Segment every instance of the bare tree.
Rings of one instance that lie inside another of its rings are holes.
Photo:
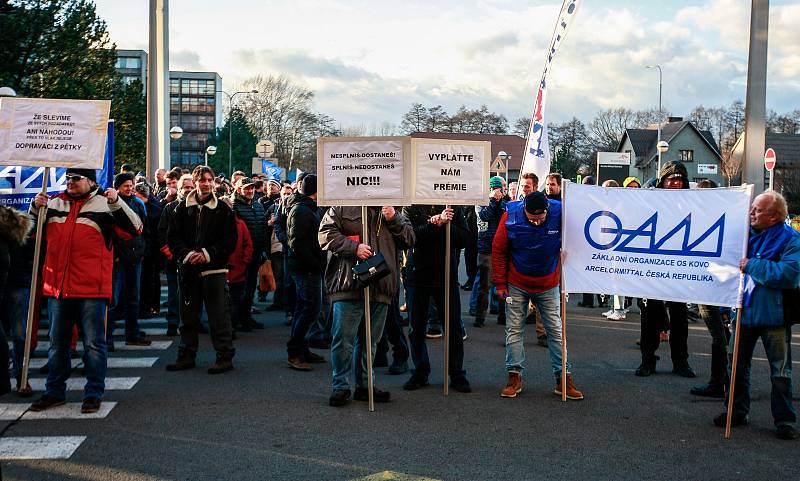
[[[403,116],[400,126],[401,131],[407,134],[424,131],[426,126],[428,123],[428,111],[421,103],[414,103],[409,111],[405,114]]]
[[[512,133],[513,133],[527,139],[529,131],[531,121],[530,117],[521,117],[516,120],[513,125]]]
[[[425,131],[430,132],[442,132],[447,131],[449,115],[447,113],[441,105],[436,106],[427,109],[427,116],[425,124]]]

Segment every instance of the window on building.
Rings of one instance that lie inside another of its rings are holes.
[[[682,162],[693,162],[693,150],[680,150],[679,153],[679,160]]]
[[[137,69],[141,68],[141,59],[138,57],[118,57],[116,60],[115,67],[118,69]]]
[[[174,94],[176,95],[180,93],[180,80],[178,79],[171,79],[170,82],[170,94]]]

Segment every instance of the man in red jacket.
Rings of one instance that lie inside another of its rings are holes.
[[[508,381],[501,393],[501,397],[514,397],[523,390],[521,376],[524,359],[523,335],[529,302],[533,301],[539,310],[547,336],[552,372],[556,379],[554,394],[562,395],[561,373],[562,369],[560,293],[561,202],[548,199],[541,191],[528,194],[523,201],[509,203],[500,221],[493,243],[493,271],[492,280],[496,287],[497,295],[505,301],[509,297],[506,330],[506,368],[508,372]],[[567,399],[582,400],[584,395],[574,387],[572,375],[567,372]]]
[[[85,386],[82,413],[93,413],[99,410],[103,393],[107,364],[107,351],[105,317],[107,304],[112,295],[113,236],[129,239],[140,234],[142,230],[142,221],[118,196],[116,190],[109,188],[104,192],[96,185],[96,171],[88,169],[69,169],[66,174],[67,184],[66,191],[50,198],[42,193],[37,195],[30,209],[32,216],[37,217],[41,207],[47,206],[46,223],[44,232],[47,248],[42,274],[43,296],[47,298],[50,327],[50,346],[48,354],[49,371],[44,395],[30,407],[31,411],[40,411],[65,403],[66,382],[70,375],[70,343],[74,323],[80,323],[85,351],[83,357],[87,382]]]

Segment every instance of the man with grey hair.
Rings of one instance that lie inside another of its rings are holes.
[[[791,326],[798,315],[797,311],[788,309],[787,300],[796,302],[800,280],[800,234],[783,222],[787,216],[786,200],[778,193],[769,191],[757,196],[751,205],[750,218],[751,231],[748,243],[747,257],[740,260],[740,268],[745,277],[739,332],[738,368],[734,382],[734,392],[732,426],[747,425],[750,406],[750,383],[751,361],[756,343],[761,338],[770,367],[771,391],[771,406],[777,437],[786,440],[797,439],[800,435],[795,428],[796,412],[792,404],[791,367]],[[714,425],[721,427],[726,426],[727,414],[723,413],[714,418]]]

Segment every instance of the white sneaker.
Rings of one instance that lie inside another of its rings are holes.
[[[607,317],[610,320],[617,321],[626,319],[626,315],[623,310],[618,310],[620,311],[615,311]]]
[[[616,311],[613,308],[601,314],[605,317],[608,317],[614,313]]]

